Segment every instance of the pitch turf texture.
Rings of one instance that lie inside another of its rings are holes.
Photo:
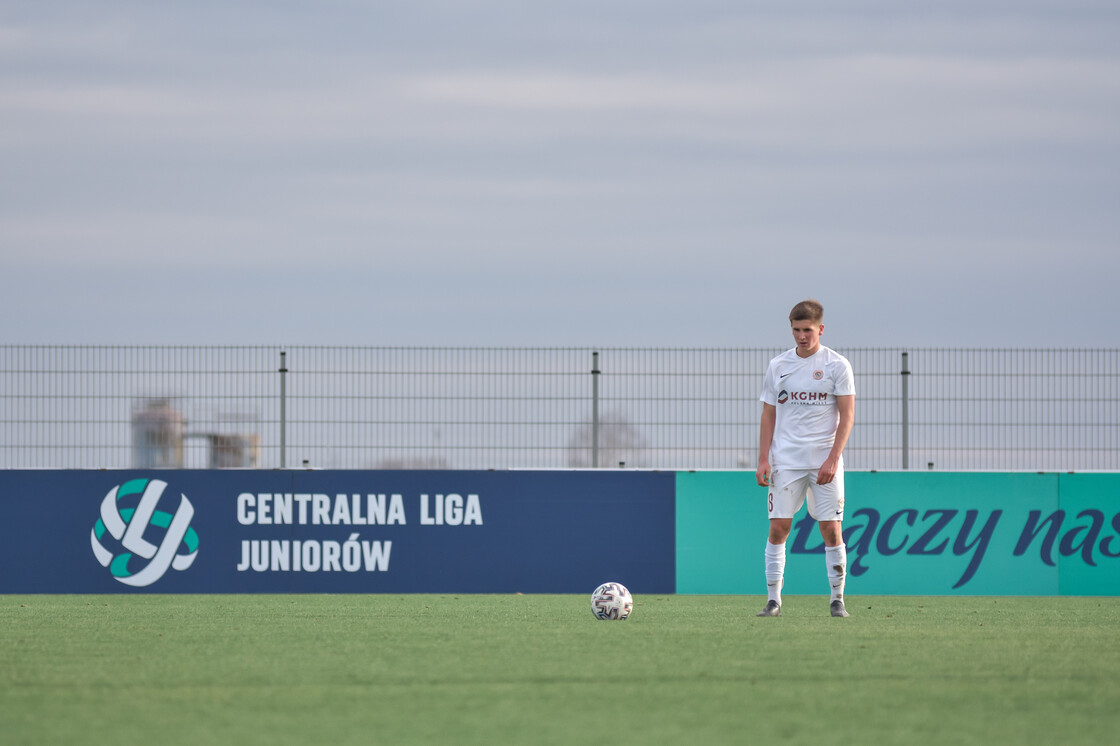
[[[851,619],[830,618],[825,597],[787,597],[781,619],[755,618],[765,599],[752,596],[639,596],[629,621],[594,620],[586,596],[404,595],[144,596],[0,596],[0,740],[5,744],[131,743],[520,744],[862,743],[867,744],[1114,744],[1120,729],[1120,598],[850,597]]]

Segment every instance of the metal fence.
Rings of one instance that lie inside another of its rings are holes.
[[[779,348],[740,349],[255,347],[136,347],[0,345],[0,468],[261,467],[484,469],[614,467],[669,469],[752,469],[756,462],[762,374]],[[836,349],[852,361],[857,383],[857,419],[845,457],[848,469],[1031,470],[1115,470],[1120,467],[1119,350]]]

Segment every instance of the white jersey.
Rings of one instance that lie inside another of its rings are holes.
[[[834,442],[839,418],[837,396],[855,395],[854,375],[848,360],[828,347],[821,346],[815,354],[801,359],[794,348],[772,359],[765,375],[760,400],[776,407],[776,426],[770,452],[771,468],[796,469],[818,469],[827,458]]]

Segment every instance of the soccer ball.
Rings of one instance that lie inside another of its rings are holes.
[[[607,582],[595,589],[591,596],[591,611],[596,618],[602,620],[625,620],[631,612],[633,605],[633,601],[630,591],[619,582]]]

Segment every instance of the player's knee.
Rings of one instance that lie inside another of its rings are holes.
[[[827,546],[835,546],[842,543],[842,525],[840,521],[820,521],[819,524],[821,536]]]
[[[769,541],[773,544],[780,544],[785,543],[791,531],[792,525],[792,519],[778,518],[770,520]]]

